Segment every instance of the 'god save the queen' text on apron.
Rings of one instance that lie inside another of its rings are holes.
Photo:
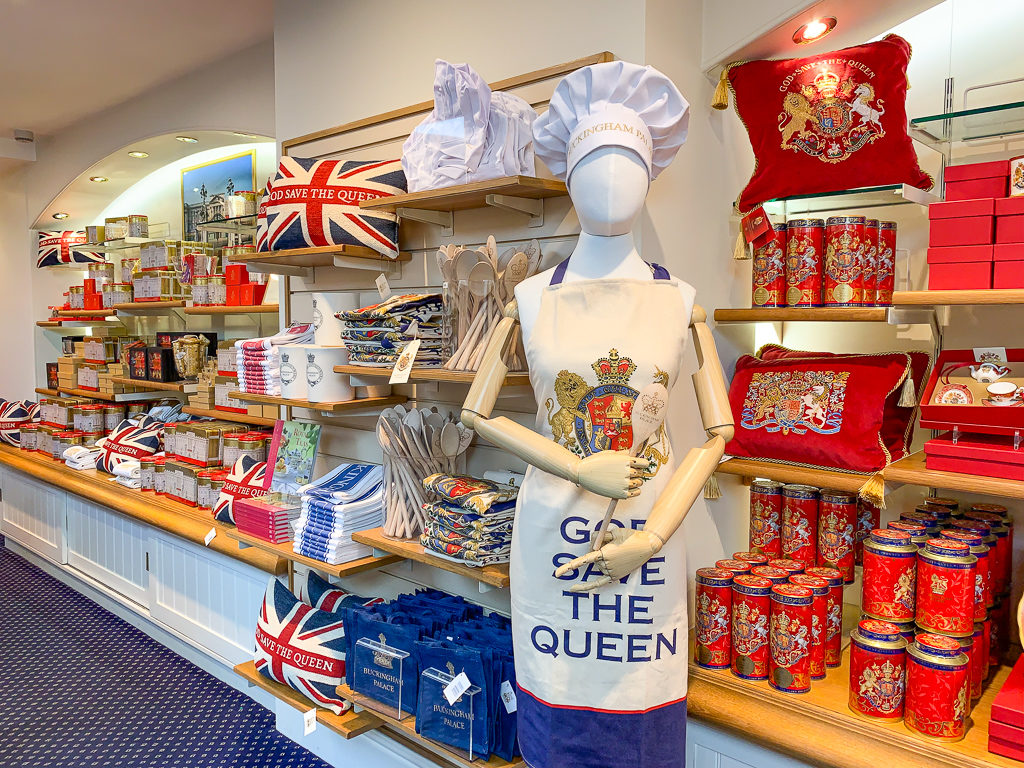
[[[590,551],[591,536],[602,520],[609,500],[531,466],[518,497],[511,557],[511,598],[518,695],[519,740],[524,759],[534,768],[681,768],[685,761],[687,639],[685,546],[681,532],[670,538],[659,553],[626,578],[592,592],[570,593],[571,585],[602,577],[596,565],[555,578],[555,568]],[[693,289],[671,277],[663,268],[652,264],[653,280],[603,279],[562,283],[567,262],[560,263],[544,293],[526,350],[532,386],[540,405],[536,429],[583,458],[600,450],[628,450],[632,445],[631,410],[640,388],[659,381],[671,391],[681,365],[693,303]],[[651,461],[651,476],[638,497],[618,502],[612,525],[641,529],[677,464],[663,428],[640,454]]]

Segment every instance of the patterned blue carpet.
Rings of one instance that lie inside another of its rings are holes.
[[[329,768],[328,764],[275,731],[274,714],[6,549],[0,540],[0,768]]]

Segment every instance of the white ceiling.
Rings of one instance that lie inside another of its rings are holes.
[[[14,128],[34,130],[38,136],[50,135],[95,112],[123,102],[147,90],[271,37],[273,32],[273,0],[244,0],[234,3],[199,0],[0,0],[0,137],[9,138]],[[211,88],[216,84],[216,72],[211,72]]]

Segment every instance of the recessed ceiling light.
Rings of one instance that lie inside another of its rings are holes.
[[[145,158],[149,156],[149,153],[141,151],[131,151],[127,154],[133,158]]]
[[[102,176],[92,176],[88,178],[93,182],[100,183],[108,182],[110,180],[106,177]]]
[[[794,43],[801,44],[805,44],[817,41],[829,34],[835,27],[837,23],[837,19],[833,17],[818,18],[804,24],[795,31],[792,38]]]
[[[258,136],[254,134],[247,133],[241,132],[232,132],[232,134],[239,137],[252,138],[258,138]]]
[[[198,139],[188,136],[176,136],[175,138],[179,141],[186,143],[197,143]]]
[[[52,215],[52,218],[59,220],[62,220],[68,218],[69,214],[65,212],[57,212]]]

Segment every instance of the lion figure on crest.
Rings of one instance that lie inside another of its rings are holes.
[[[563,370],[557,375],[554,386],[556,399],[560,408],[553,413],[554,401],[550,398],[546,398],[545,405],[547,412],[547,420],[552,432],[552,437],[555,442],[563,444],[570,450],[575,450],[576,440],[574,433],[574,412],[580,401],[587,391],[587,385],[584,379],[578,374]]]

